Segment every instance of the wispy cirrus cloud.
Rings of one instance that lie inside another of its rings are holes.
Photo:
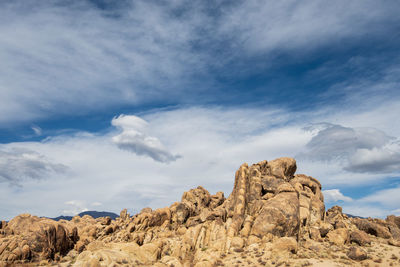
[[[35,135],[39,136],[42,135],[42,130],[39,126],[35,125],[31,126],[32,131],[36,134]]]
[[[158,1],[119,1],[102,8],[94,1],[43,1],[34,3],[18,0],[1,3],[0,14],[0,127],[5,127],[11,123],[31,121],[64,115],[79,115],[122,106],[138,106],[149,104],[209,103],[230,95],[225,92],[231,87],[220,83],[221,78],[227,79],[268,72],[269,67],[280,62],[272,60],[277,56],[285,54],[300,58],[309,52],[331,46],[335,42],[362,43],[365,38],[369,40],[392,31],[398,21],[398,5],[392,2],[381,5],[373,1],[364,1],[350,4],[346,1],[337,1],[333,4],[310,2],[299,4],[292,1],[267,1],[255,4],[251,2],[229,2],[213,3],[202,1],[170,1],[162,3]],[[252,62],[251,69],[245,66],[245,62]],[[274,94],[265,94],[270,98],[274,98]],[[235,90],[231,95],[240,94]],[[267,88],[268,93],[274,88]]]
[[[398,208],[398,204],[400,200],[400,188],[397,184],[391,188],[376,191],[354,201],[350,203],[346,203],[342,206],[351,213],[361,215],[359,216],[371,217],[375,216],[384,217],[392,214],[396,215],[400,215],[400,211]]]
[[[292,1],[266,1],[262,3],[245,1],[225,11],[227,22],[222,25],[223,32],[228,33],[236,32],[239,43],[252,53],[278,51],[280,47],[287,51],[302,47],[306,53],[315,48],[341,41],[363,37],[369,31],[376,33],[390,29],[383,29],[381,23],[391,20],[399,8],[396,2],[390,3],[384,8],[374,1],[354,2],[350,3],[343,1],[339,1],[330,3],[314,1],[303,3],[296,3]]]
[[[167,101],[166,96],[170,96],[170,100],[179,95],[183,86],[194,72],[201,73],[200,57],[191,51],[193,19],[187,23],[180,23],[180,19],[169,15],[174,4],[160,5],[146,1],[139,1],[128,5],[122,9],[117,9],[112,12],[103,11],[84,1],[78,3],[44,2],[32,4],[21,1],[8,2],[2,2],[0,11],[1,23],[0,30],[2,38],[0,53],[1,62],[0,97],[1,101],[0,114],[10,114],[6,116],[0,116],[0,122],[16,120],[29,120],[48,116],[49,112],[58,115],[72,112],[76,115],[83,114],[104,107],[119,105],[134,104],[160,100]]]

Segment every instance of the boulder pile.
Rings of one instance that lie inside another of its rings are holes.
[[[125,210],[121,211],[120,217],[115,220],[106,217],[95,219],[89,216],[75,217],[70,221],[62,220],[58,222],[25,214],[20,215],[8,222],[0,222],[0,266],[15,263],[67,266],[193,266],[199,267],[214,266],[263,266],[267,265],[306,266],[322,262],[336,264],[365,266],[370,263],[375,264],[387,256],[387,262],[395,266],[400,264],[400,217],[388,216],[386,220],[374,219],[351,218],[344,214],[339,206],[335,206],[326,211],[320,182],[316,179],[302,174],[296,174],[296,161],[291,158],[280,158],[269,162],[264,161],[248,166],[245,162],[236,172],[232,193],[226,199],[222,191],[212,195],[207,190],[200,186],[183,194],[180,202],[175,202],[171,206],[154,210],[147,208],[132,216]]]

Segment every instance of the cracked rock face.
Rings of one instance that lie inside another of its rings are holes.
[[[0,260],[8,262],[21,261],[36,261],[45,258],[55,260],[57,255],[58,257],[66,255],[73,247],[78,238],[77,232],[77,228],[68,229],[61,224],[49,219],[41,218],[27,214],[22,214],[11,220],[3,230],[3,238],[0,239]]]
[[[228,218],[232,218],[232,224],[228,231],[228,237],[232,237],[238,234],[246,220],[249,230],[248,234],[254,235],[260,238],[268,234],[281,237],[286,236],[293,236],[297,237],[309,227],[318,223],[324,219],[325,208],[321,191],[321,184],[315,179],[305,175],[295,175],[296,167],[296,163],[294,159],[288,158],[280,158],[270,162],[264,161],[260,162],[249,167],[247,164],[243,164],[236,173],[234,188],[231,194],[225,202],[225,209],[227,210]]]
[[[326,212],[320,183],[314,178],[301,174],[296,174],[296,161],[291,158],[280,158],[272,161],[263,161],[249,166],[245,163],[236,171],[233,190],[226,199],[222,191],[212,195],[207,190],[200,186],[184,193],[180,202],[176,202],[168,207],[157,209],[145,208],[138,214],[130,216],[125,208],[116,220],[105,218],[94,219],[89,216],[75,217],[70,221],[62,220],[58,222],[29,215],[19,215],[8,223],[4,222],[0,223],[0,264],[33,262],[47,264],[57,263],[62,266],[108,266],[112,265],[131,266],[217,266],[222,264],[233,265],[233,255],[246,256],[244,251],[253,251],[259,259],[247,264],[258,265],[275,262],[274,257],[283,253],[289,258],[305,250],[312,250],[316,253],[325,253],[323,247],[329,248],[333,245],[344,248],[351,245],[370,246],[372,238],[388,239],[387,243],[396,245],[400,243],[399,217],[389,216],[387,220],[349,218],[343,214],[340,207],[334,206]],[[366,260],[365,255],[359,256],[361,250],[354,248],[352,254],[342,254],[350,261]]]

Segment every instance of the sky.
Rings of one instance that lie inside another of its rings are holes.
[[[47,1],[2,0],[0,6],[0,219],[8,220],[21,213],[52,217],[75,214],[87,210],[118,212],[126,207],[132,215],[145,207],[157,208],[167,206],[180,199],[183,192],[201,185],[213,194],[222,190],[227,197],[232,190],[235,172],[244,161],[250,164],[285,156],[297,159],[298,172],[317,178],[322,183],[326,206],[340,205],[346,213],[362,216],[381,217],[391,214],[400,215],[400,10],[399,1],[280,1],[196,0],[192,1],[124,0],[51,0]]]

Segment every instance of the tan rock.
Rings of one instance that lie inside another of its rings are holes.
[[[29,246],[28,245],[24,245],[22,248],[22,252],[21,259],[30,260],[31,258],[31,251]]]
[[[273,251],[281,253],[283,252],[287,252],[296,253],[298,248],[298,245],[296,239],[292,237],[282,237],[273,242]]]
[[[108,217],[102,217],[101,220],[101,224],[104,225],[110,225],[112,220],[111,219],[111,218],[107,216]]]
[[[400,247],[400,241],[392,239],[389,239],[388,242],[388,244],[393,246]]]
[[[275,197],[266,201],[263,208],[260,213],[255,220],[252,229],[251,234],[255,235],[260,237],[268,233],[271,233],[278,236],[291,236],[295,235],[298,231],[299,227],[299,205],[297,196],[297,192],[286,192],[275,195]]]
[[[86,245],[86,243],[84,241],[80,240],[76,243],[75,248],[78,253],[80,253],[85,249]]]
[[[400,230],[397,226],[396,224],[392,223],[388,223],[387,226],[391,235],[392,235],[393,239],[400,240]]]
[[[321,236],[321,237],[325,237],[328,233],[334,229],[334,228],[331,224],[322,222],[321,224],[320,222],[319,228]]]
[[[55,259],[56,254],[65,255],[73,248],[77,238],[76,236],[76,232],[68,230],[68,228],[59,223],[49,219],[36,217],[29,214],[22,214],[12,219],[7,225],[6,228],[7,232],[6,245],[0,243],[0,259],[10,262],[13,262],[19,260],[33,260],[39,262],[43,259]]]
[[[398,226],[396,227],[400,229],[400,216],[397,216],[391,215],[387,217],[386,220],[389,224],[392,224]]]
[[[243,227],[240,232],[241,236],[246,237],[248,237],[251,231],[252,225],[253,225],[254,217],[249,215],[247,215],[245,220],[243,224]]]
[[[331,231],[327,234],[327,237],[329,241],[330,242],[337,245],[343,245],[349,241],[349,232],[347,229],[343,228],[339,228]]]
[[[293,176],[297,168],[296,163],[296,161],[292,158],[278,158],[280,159],[273,160],[267,163],[270,168],[270,171],[271,175],[276,176],[274,177],[281,178],[286,180],[290,180]]]
[[[356,218],[354,221],[355,225],[361,230],[369,234],[388,239],[392,237],[392,236],[389,231],[388,228],[373,221],[366,219],[362,219]]]
[[[194,266],[195,267],[213,267],[213,264],[211,262],[207,261],[199,261],[201,262],[197,262]]]
[[[244,246],[244,242],[243,238],[239,237],[233,237],[231,243],[231,247],[234,248],[243,248]]]
[[[102,267],[102,265],[100,263],[99,259],[93,258],[92,258],[88,260],[86,264],[85,262],[85,267],[87,266],[88,267]]]
[[[317,241],[321,240],[321,236],[320,231],[319,229],[315,227],[311,227],[309,231],[310,237],[312,239],[316,241]]]
[[[356,243],[361,246],[363,246],[371,244],[371,240],[369,236],[365,232],[358,230],[352,230],[350,234],[350,242],[352,242]]]
[[[253,235],[250,235],[247,240],[247,245],[255,244],[256,243],[260,243],[261,241],[262,240],[258,237]]]
[[[140,247],[138,252],[136,256],[142,262],[146,263],[150,263],[154,262],[158,259],[160,258],[161,249],[160,245],[162,244],[158,243],[148,243],[150,244],[145,244]]]
[[[165,256],[159,261],[161,262],[168,266],[181,267],[182,267],[182,265],[180,261],[176,258],[171,256]]]
[[[367,253],[362,249],[359,247],[351,247],[348,252],[347,255],[349,258],[354,260],[361,261],[367,259],[368,257]]]
[[[232,192],[226,199],[221,191],[212,196],[206,189],[199,187],[188,191],[183,194],[180,202],[175,202],[169,207],[154,210],[146,208],[131,217],[125,209],[121,211],[120,217],[115,220],[104,218],[95,219],[89,216],[76,216],[70,221],[57,222],[25,214],[15,217],[8,225],[2,222],[0,232],[0,263],[12,264],[24,261],[31,261],[34,266],[44,259],[43,263],[64,266],[168,266],[182,267],[197,266],[265,266],[269,264],[283,266],[308,266],[331,257],[330,266],[335,263],[350,264],[354,262],[342,256],[350,241],[363,246],[368,245],[371,252],[385,238],[383,251],[396,250],[386,244],[398,245],[398,217],[390,216],[385,220],[348,218],[337,205],[326,212],[320,183],[315,178],[301,174],[295,174],[296,164],[295,159],[281,158],[271,161],[262,161],[252,165],[242,164],[236,173]],[[364,256],[363,251],[353,247],[347,256],[355,260],[362,260]],[[301,260],[312,257],[316,258],[308,263]],[[377,235],[372,239],[367,233]]]
[[[121,220],[125,220],[129,218],[129,216],[127,212],[127,209],[123,209],[122,211],[121,209],[120,216]]]

